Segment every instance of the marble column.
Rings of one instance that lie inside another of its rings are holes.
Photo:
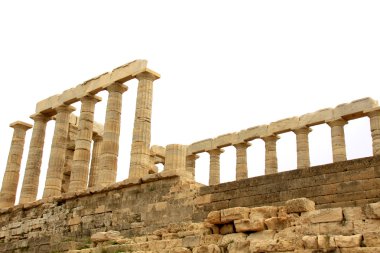
[[[247,157],[247,148],[252,144],[245,142],[237,144],[233,145],[236,149],[236,180],[244,179],[248,178],[248,174]]]
[[[221,154],[225,151],[222,149],[215,149],[207,151],[209,153],[210,157],[210,170],[209,181],[209,185],[213,185],[220,184],[220,154]]]
[[[346,154],[345,137],[344,131],[344,127],[347,123],[347,121],[342,119],[339,119],[332,121],[326,123],[331,127],[331,129],[332,149],[333,153],[333,162],[336,162],[343,161],[347,160]]]
[[[311,128],[307,127],[303,127],[294,130],[292,131],[296,134],[297,150],[297,169],[305,169],[310,167],[309,143],[308,139],[308,135],[312,130]]]
[[[132,178],[138,178],[148,174],[155,165],[151,163],[150,154],[151,130],[152,99],[153,97],[153,81],[159,78],[158,74],[146,71],[136,76],[139,81],[137,95],[135,116],[131,149],[129,177]]]
[[[129,88],[125,85],[120,83],[115,83],[106,88],[109,94],[107,104],[104,128],[103,140],[100,153],[99,169],[99,173],[95,180],[95,186],[105,186],[116,182],[117,170],[117,165],[119,149],[120,123],[121,119],[122,101],[122,94]]]
[[[93,137],[93,145],[91,163],[90,169],[89,182],[88,187],[92,187],[95,186],[95,180],[97,176],[99,173],[99,156],[102,143],[103,139],[102,136],[98,135],[99,134],[94,134]]]
[[[194,177],[195,175],[195,169],[196,161],[199,157],[199,155],[193,154],[192,155],[188,155],[186,158],[186,171],[190,172]]]
[[[51,149],[50,157],[48,167],[43,198],[46,198],[61,195],[61,191],[63,171],[64,166],[65,162],[65,154],[67,146],[67,139],[69,127],[69,123],[70,115],[75,109],[74,107],[67,105],[62,105],[56,108],[57,113],[56,118],[55,128],[52,142]]]
[[[75,141],[75,148],[72,167],[69,188],[69,192],[73,192],[85,190],[88,184],[89,171],[89,167],[91,154],[91,149],[93,130],[94,116],[95,104],[101,100],[101,98],[93,95],[87,95],[81,99],[81,111],[79,119],[78,128],[78,132],[77,137]]]
[[[74,154],[74,149],[71,148],[71,147],[66,149],[65,159],[65,163],[63,171],[62,184],[61,189],[61,193],[65,193],[69,191],[70,180],[72,169],[73,160]]]
[[[186,171],[186,160],[187,146],[178,144],[171,144],[166,146],[165,159],[165,164],[164,171],[178,171],[178,172],[182,171]]]
[[[11,126],[14,130],[9,153],[6,169],[4,174],[2,186],[0,194],[0,208],[4,208],[12,206],[15,204],[16,193],[18,185],[20,171],[20,167],[23,153],[26,133],[26,131],[32,127],[32,125],[19,121],[17,121],[9,125]]]
[[[380,110],[376,110],[368,113],[368,117],[370,118],[370,123],[372,139],[373,155],[380,155]]]
[[[272,136],[268,136],[261,138],[264,140],[265,144],[265,175],[277,173],[278,171],[277,154],[276,147],[276,143],[277,141],[280,137],[276,135],[270,135]]]
[[[32,132],[32,136],[30,142],[29,150],[24,175],[20,198],[19,203],[23,204],[35,201],[37,196],[39,184],[39,180],[42,160],[45,135],[47,123],[51,118],[45,115],[41,114],[35,114],[30,117],[34,120],[34,124]]]

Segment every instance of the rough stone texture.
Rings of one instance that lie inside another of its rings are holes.
[[[315,210],[315,205],[314,201],[312,201],[306,198],[299,198],[297,199],[289,200],[285,202],[286,210],[287,213],[297,213],[310,211]]]
[[[337,119],[332,121],[328,122],[328,124],[331,128],[332,152],[333,150],[333,162],[337,162],[344,161],[347,159],[346,154],[345,135],[344,131],[344,127],[347,123],[347,121],[342,119]]]

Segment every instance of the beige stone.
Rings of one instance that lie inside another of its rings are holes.
[[[94,187],[96,179],[100,173],[99,163],[101,146],[102,146],[103,137],[97,134],[94,134],[93,137],[93,145],[91,157],[91,163],[90,167],[89,178],[88,187]]]
[[[278,212],[279,208],[275,206],[260,206],[262,207],[257,207],[251,208],[250,213],[250,219],[253,219],[257,217],[260,218],[269,219],[267,218],[277,217]]]
[[[224,224],[221,221],[221,211],[212,211],[208,213],[206,220],[208,223],[215,224]]]
[[[332,108],[325,108],[312,113],[308,113],[301,116],[300,115],[299,122],[300,127],[308,126],[306,127],[308,127],[322,124],[327,121],[331,120],[334,117]]]
[[[296,198],[298,199],[287,200],[285,204],[287,213],[295,213],[306,212],[315,210],[315,205],[314,201],[310,200],[306,198]]]
[[[276,234],[276,231],[272,230],[264,230],[259,232],[251,233],[247,238],[247,240],[251,241],[251,243],[255,243],[261,241],[270,240],[274,239],[274,235]]]
[[[326,123],[331,127],[332,150],[333,152],[333,162],[337,162],[344,161],[347,159],[346,155],[345,136],[344,131],[344,127],[347,123],[348,122],[342,119],[337,119]]]
[[[334,236],[335,243],[337,247],[342,248],[347,248],[360,247],[360,246],[362,239],[363,236],[360,234],[356,234],[358,235],[344,236],[340,235],[338,236]]]
[[[284,119],[274,122],[270,123],[270,124],[268,127],[268,133],[273,134],[279,134],[291,131],[293,129],[295,129],[299,127],[299,118],[297,117],[293,117]]]
[[[336,118],[341,117],[339,118],[344,118],[348,120],[359,118],[364,116],[364,111],[378,106],[378,102],[377,101],[372,99],[373,98],[363,98],[351,102],[349,103],[338,105],[334,110],[334,117]]]
[[[307,249],[317,249],[318,247],[318,243],[317,236],[303,236],[302,239],[304,246]]]
[[[220,253],[222,252],[220,248],[216,245],[215,244],[211,244],[209,245],[205,245],[198,247],[194,248],[193,253]]]
[[[235,144],[234,146],[236,149],[236,180],[244,179],[248,178],[248,174],[247,155],[247,148],[252,145],[250,144],[245,142],[243,143]]]
[[[264,222],[266,226],[269,230],[282,230],[290,226],[290,219],[289,219],[286,217],[271,217],[273,218],[266,219]]]
[[[236,133],[229,133],[227,134],[221,135],[212,140],[212,145],[213,149],[216,149],[225,147],[230,146],[234,143],[235,143],[238,138],[238,134]]]
[[[213,140],[211,139],[207,139],[193,143],[188,146],[188,155],[204,152],[212,149],[212,144]]]
[[[234,233],[234,228],[233,224],[225,224],[221,226],[219,230],[219,233],[222,235],[230,234]]]
[[[244,241],[240,242],[241,241],[237,242],[232,242],[232,243],[228,245],[227,249],[229,253],[249,253],[250,241]]]
[[[171,144],[166,146],[165,160],[165,164],[164,171],[172,171],[177,172],[181,171],[185,172],[186,170],[186,162],[187,146],[178,144]]]
[[[222,247],[227,247],[230,243],[237,242],[242,242],[246,241],[247,235],[243,233],[232,233],[234,234],[230,234],[224,235],[218,245]]]
[[[242,141],[250,141],[262,137],[260,136],[264,136],[268,135],[268,125],[259,125],[261,126],[257,126],[243,130],[238,133],[239,135],[239,140]]]
[[[380,231],[370,231],[372,232],[367,232],[363,233],[364,243],[366,247],[375,247],[380,245]]]
[[[265,143],[265,174],[267,175],[277,173],[278,168],[277,159],[276,143],[277,141],[280,137],[276,135],[270,135],[272,136],[268,136],[262,137]]]
[[[292,131],[296,134],[297,148],[297,168],[300,169],[304,169],[310,167],[309,143],[308,139],[308,135],[311,131],[311,128],[305,127],[301,127],[303,128],[298,128]]]
[[[207,151],[209,153],[210,157],[210,168],[209,185],[215,185],[220,183],[220,155],[225,151],[222,149],[215,149]]]
[[[195,176],[195,172],[196,160],[201,156],[196,155],[192,154],[194,155],[188,155],[186,158],[186,171],[187,171],[193,175],[193,177]]]
[[[375,202],[377,203],[372,203],[367,205],[365,208],[365,213],[367,218],[369,218],[380,219],[380,202]]]
[[[234,220],[234,223],[236,232],[255,232],[265,230],[264,219],[252,219],[254,220],[248,219],[243,219],[239,220]]]
[[[334,222],[343,220],[343,213],[342,208],[332,208],[328,209],[323,209],[302,213],[301,218],[309,220],[312,224],[313,223]]]
[[[370,119],[370,124],[372,140],[373,155],[380,155],[380,107],[376,107],[376,108],[366,112],[368,116]]]
[[[98,243],[106,241],[115,241],[120,239],[121,237],[120,232],[116,231],[109,230],[111,231],[104,232],[100,232],[96,233],[91,236],[91,241],[95,243]]]
[[[223,223],[227,223],[232,222],[235,220],[248,219],[250,210],[250,208],[242,207],[237,207],[233,208],[225,209],[221,210],[221,222]]]

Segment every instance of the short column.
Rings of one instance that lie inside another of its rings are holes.
[[[270,136],[262,137],[265,143],[265,175],[277,173],[278,171],[277,154],[276,147],[276,143],[277,141],[280,137],[276,135],[272,135]]]
[[[152,99],[153,97],[153,81],[159,78],[159,75],[152,72],[147,71],[135,76],[139,81],[137,94],[133,135],[131,149],[130,163],[129,178],[139,178],[148,174],[152,170],[155,165],[151,163],[150,154],[151,130]]]
[[[309,143],[308,139],[308,135],[312,130],[311,128],[307,127],[304,127],[293,130],[293,131],[296,135],[297,149],[297,168],[300,169],[305,169],[310,167]]]
[[[192,155],[188,155],[186,158],[186,170],[194,176],[195,176],[195,169],[196,161],[199,157],[199,155],[193,154]]]
[[[332,121],[326,123],[331,127],[331,129],[332,149],[333,153],[333,162],[346,161],[347,159],[346,155],[345,136],[344,131],[344,127],[347,123],[347,121],[342,119],[339,119]]]
[[[2,186],[0,194],[0,208],[4,208],[12,206],[15,204],[16,193],[18,185],[20,171],[20,167],[23,153],[26,131],[32,127],[32,125],[19,121],[10,124],[10,127],[14,128],[14,131],[10,148],[6,169],[4,174]]]
[[[44,144],[47,123],[51,118],[45,115],[41,114],[33,114],[30,118],[34,120],[34,124],[31,137],[29,149],[23,181],[19,203],[22,204],[31,202],[35,201],[37,196],[39,184],[39,180],[42,160]]]
[[[74,107],[66,105],[62,105],[56,108],[57,113],[56,118],[55,128],[52,142],[49,163],[47,173],[43,198],[46,198],[61,195],[61,190],[63,171],[64,166],[65,162],[65,156],[68,132],[69,128],[69,123],[70,115],[75,109]]]
[[[101,100],[101,98],[93,95],[88,95],[81,99],[82,104],[78,127],[78,133],[77,137],[75,141],[75,148],[72,167],[69,188],[69,192],[74,192],[84,190],[86,189],[88,184],[89,168],[91,152],[91,148],[93,129],[95,104]]]
[[[225,151],[222,149],[215,149],[207,151],[209,153],[210,157],[210,170],[209,181],[209,185],[213,185],[220,184],[220,154],[221,154]]]
[[[236,149],[236,180],[244,179],[248,178],[248,174],[247,157],[247,148],[252,145],[251,144],[246,142],[242,143],[236,144],[234,146]]]
[[[91,163],[90,169],[89,182],[88,187],[92,187],[95,186],[95,178],[98,176],[99,172],[99,156],[103,138],[99,135],[97,134],[95,135],[94,133],[93,140],[93,145]]]
[[[185,172],[186,170],[186,160],[187,146],[178,144],[171,144],[166,146],[165,158],[165,162],[164,171],[170,171]]]
[[[367,114],[370,119],[370,123],[372,139],[373,155],[380,155],[380,111],[379,109],[375,111],[372,111]]]
[[[95,186],[105,186],[116,182],[117,170],[117,166],[119,147],[120,125],[122,105],[122,94],[129,88],[125,85],[120,83],[114,83],[107,88],[108,93],[109,92],[107,104],[104,128],[103,140],[100,155],[99,168],[100,172],[95,181]]]

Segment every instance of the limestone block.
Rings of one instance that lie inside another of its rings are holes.
[[[200,246],[201,240],[200,236],[188,236],[184,238],[183,237],[182,242],[184,247],[195,247]]]
[[[247,240],[251,241],[251,243],[255,243],[259,241],[267,240],[271,240],[274,239],[274,235],[276,234],[276,231],[272,230],[264,230],[259,232],[251,233],[247,238]]]
[[[214,244],[209,244],[211,245],[205,245],[198,247],[197,247],[193,249],[193,253],[220,253],[222,252],[220,248],[218,248],[220,247]]]
[[[362,207],[345,207],[347,208],[343,208],[343,212],[344,218],[346,221],[361,220],[365,219],[365,216],[363,212]]]
[[[151,155],[157,156],[161,158],[165,159],[165,147],[160,146],[156,145],[153,145],[151,148]]]
[[[207,139],[193,143],[192,144],[188,146],[187,155],[190,155],[207,151],[212,149],[212,144],[213,140],[211,139]]]
[[[236,133],[230,133],[226,134],[219,136],[214,139],[213,140],[213,149],[226,147],[231,145],[237,142],[238,138],[238,134]]]
[[[318,235],[317,238],[318,248],[321,249],[327,249],[331,248],[330,243],[330,237],[326,235]]]
[[[35,112],[37,113],[44,112],[48,112],[52,110],[54,106],[54,105],[58,104],[59,95],[57,94],[58,95],[54,95],[44,100],[40,101],[36,104],[36,107]]]
[[[239,137],[238,137],[240,141],[250,141],[261,137],[267,135],[268,131],[268,125],[261,125],[257,126],[243,130],[238,133]]]
[[[250,218],[258,217],[266,219],[274,217],[277,217],[278,211],[278,207],[274,206],[260,206],[262,207],[257,207],[251,208],[250,213]]]
[[[175,247],[177,248],[170,249],[168,253],[190,253],[193,252],[189,249],[184,247]]]
[[[273,134],[279,134],[290,131],[299,127],[299,118],[297,117],[290,117],[292,118],[288,118],[274,122],[270,123],[270,124],[268,127],[268,133]]]
[[[287,213],[295,213],[306,212],[315,210],[315,205],[314,201],[310,200],[306,198],[296,198],[298,199],[287,200],[285,204]]]
[[[380,247],[358,247],[356,248],[341,248],[340,251],[342,253],[376,253],[380,252]]]
[[[206,219],[206,221],[212,224],[222,224],[221,219],[221,211],[213,211],[209,213]]]
[[[342,248],[347,248],[360,247],[360,246],[362,239],[362,235],[360,234],[356,234],[358,235],[344,236],[340,235],[336,236],[334,236],[335,243],[337,247]]]
[[[223,236],[219,243],[219,246],[223,247],[227,247],[228,245],[229,244],[235,242],[242,242],[246,241],[247,235],[243,233],[234,233],[232,234],[228,234]]]
[[[299,119],[299,126],[301,127],[308,126],[312,126],[322,124],[326,121],[332,120],[334,116],[333,113],[333,109],[331,108],[324,108],[326,109],[322,109],[315,112],[302,115]]]
[[[242,219],[240,220],[234,220],[234,223],[236,232],[254,232],[261,231],[265,229],[265,225],[264,224],[263,219],[257,219],[253,220],[247,219]]]
[[[365,232],[363,233],[364,243],[366,246],[367,247],[373,247],[380,246],[380,231],[372,231],[370,232]]]
[[[233,224],[224,224],[220,229],[219,233],[222,235],[230,234],[234,233],[234,228]]]
[[[250,241],[244,241],[240,242],[233,242],[230,244],[229,244],[227,248],[229,253],[249,253]]]
[[[123,238],[122,237],[118,231],[114,231],[110,230],[111,231],[104,232],[100,232],[96,233],[91,236],[91,241],[95,243],[98,243],[106,241],[115,241],[121,238]]]
[[[203,240],[203,244],[205,245],[216,244],[222,239],[223,235],[217,234],[212,234],[208,235],[205,235],[202,240]]]
[[[301,218],[309,220],[312,223],[320,223],[327,222],[342,221],[343,219],[343,212],[342,208],[331,208],[329,209],[323,209],[306,212],[301,214]]]
[[[248,251],[252,253],[271,252],[276,252],[277,250],[277,241],[273,239],[268,239],[270,240],[266,240],[258,241],[254,243],[251,242],[250,245],[250,251]]]
[[[318,247],[318,245],[317,236],[303,236],[302,238],[303,244],[306,249],[317,249]]]
[[[250,208],[242,207],[233,207],[235,208],[230,208],[221,210],[221,222],[223,223],[227,223],[235,221],[233,220],[248,219],[250,211]]]
[[[282,230],[290,226],[290,220],[286,217],[271,217],[273,218],[266,219],[264,222],[266,226],[269,230]]]
[[[376,219],[380,219],[380,202],[375,202],[377,203],[372,203],[367,205],[365,208],[365,213],[368,219],[369,218]]]
[[[364,98],[357,100],[350,102],[352,103],[347,103],[339,105],[334,109],[334,118],[343,118],[347,120],[358,118],[364,116],[364,111],[378,106],[378,102],[375,100],[371,98],[367,97],[368,98]]]

